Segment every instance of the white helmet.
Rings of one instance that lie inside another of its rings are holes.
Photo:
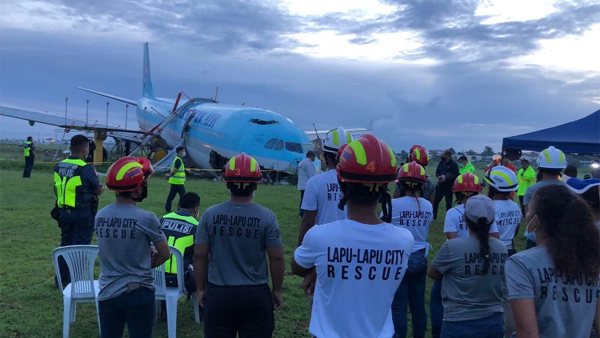
[[[563,169],[567,167],[567,163],[566,158],[564,154],[561,150],[557,149],[553,146],[550,147],[542,151],[539,155],[537,161],[538,167],[542,168],[553,169]]]
[[[507,192],[514,191],[518,189],[518,182],[516,174],[510,169],[506,167],[502,166],[496,166],[491,169],[486,176],[485,179],[490,185],[496,189],[501,192]]]
[[[353,141],[352,135],[344,130],[341,126],[340,128],[330,130],[326,135],[323,144],[323,151],[326,152],[337,154],[340,148],[345,144],[347,144]]]

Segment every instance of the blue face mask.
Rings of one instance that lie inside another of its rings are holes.
[[[184,157],[188,154],[185,152],[184,152],[182,153],[182,157]]]
[[[526,226],[526,230],[524,234],[524,237],[531,241],[536,242],[536,239],[535,232],[539,226],[539,222],[538,224],[533,230],[532,232],[528,232],[527,229],[532,222],[537,218],[537,215],[535,215]]]

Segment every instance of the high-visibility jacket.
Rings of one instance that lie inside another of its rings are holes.
[[[65,159],[57,164],[55,167],[54,174],[55,192],[57,199],[57,205],[59,208],[68,207],[76,208],[90,206],[85,203],[81,174],[84,167],[89,164],[80,159]]]
[[[460,173],[461,175],[468,172],[474,174],[475,170],[475,169],[471,162],[469,161],[464,167],[460,169]]]
[[[182,159],[180,157],[176,156],[172,163],[171,169],[171,173],[175,168],[175,164],[179,159],[181,164],[174,175],[169,178],[169,183],[172,184],[178,185],[182,185],[184,184],[186,179],[184,163]]]
[[[29,157],[31,153],[31,148],[32,142],[28,141],[27,141],[23,144],[24,150],[24,155],[25,157]]]
[[[167,238],[168,244],[177,248],[182,252],[184,259],[184,269],[191,263],[193,255],[194,236],[199,222],[192,216],[186,216],[173,212],[162,217],[160,221],[162,229]],[[177,274],[177,264],[175,256],[171,256],[171,258],[165,262],[165,273]]]
[[[519,185],[517,192],[518,196],[524,196],[528,188],[536,183],[536,173],[534,169],[530,166],[525,170],[522,168],[518,170],[517,177]]]

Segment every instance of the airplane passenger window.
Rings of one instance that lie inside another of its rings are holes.
[[[284,147],[284,142],[281,140],[280,139],[273,149],[274,150],[282,150]]]
[[[264,148],[271,149],[274,147],[278,140],[279,139],[272,138],[274,139],[270,139],[265,145]]]
[[[287,151],[289,151],[296,152],[301,154],[303,153],[303,149],[301,144],[300,143],[290,142],[285,142],[285,146]]]

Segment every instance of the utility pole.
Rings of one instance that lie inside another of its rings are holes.
[[[66,97],[65,100],[65,126],[66,128],[68,124],[67,119],[67,107],[68,97]]]
[[[86,100],[86,128],[88,124],[89,106],[89,100]]]
[[[126,104],[126,115],[125,126],[125,130],[127,130],[127,124],[128,114],[128,110],[129,104]]]
[[[107,100],[106,107],[107,105],[106,116],[106,126],[104,127],[108,128],[108,117],[109,107],[109,103]]]

